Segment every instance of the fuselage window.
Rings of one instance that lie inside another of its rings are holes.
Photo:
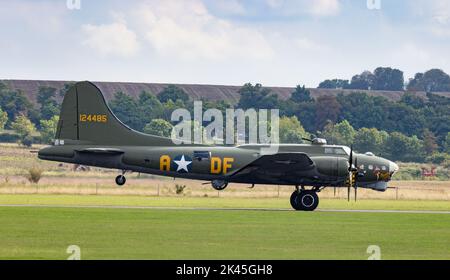
[[[373,168],[373,165],[370,165],[368,166],[369,170],[373,170],[374,166]]]
[[[335,148],[334,151],[335,154],[341,155],[345,155],[347,154],[343,148]]]
[[[209,160],[211,155],[212,154],[208,151],[194,151],[194,158],[198,160],[199,161],[205,160]]]

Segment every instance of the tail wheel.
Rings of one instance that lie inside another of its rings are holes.
[[[125,176],[121,175],[118,175],[115,180],[115,181],[118,186],[122,186],[126,183],[126,179]]]
[[[291,205],[295,210],[300,211],[314,211],[317,207],[319,203],[319,198],[316,192],[311,190],[305,190],[300,192],[294,191],[296,192],[292,193],[290,201],[291,201]]]

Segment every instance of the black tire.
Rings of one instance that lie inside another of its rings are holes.
[[[214,189],[218,191],[221,191],[225,189],[226,187],[227,189],[228,183],[225,183],[225,184],[219,187],[215,187],[212,183],[213,190]]]
[[[118,175],[115,180],[115,181],[118,186],[122,186],[126,183],[126,179],[125,176],[121,175]]]
[[[295,210],[299,211],[303,210],[300,206],[298,202],[299,201],[298,197],[299,199],[299,194],[301,194],[297,191],[295,191],[291,194],[290,201],[291,205]]]
[[[319,203],[319,198],[316,192],[314,191],[309,190],[307,191],[301,191],[296,200],[299,206],[298,207],[302,209],[300,210],[307,211],[314,211],[317,207]]]

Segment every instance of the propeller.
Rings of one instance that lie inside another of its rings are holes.
[[[355,160],[355,166],[356,171],[355,172],[357,173],[353,173],[354,178],[355,182],[354,182],[355,198],[355,203],[357,200],[357,191],[358,187],[356,183],[357,183],[356,181],[358,177],[358,171],[359,167],[358,169],[357,157]]]
[[[348,170],[349,174],[347,187],[348,195],[348,201],[350,201],[350,191],[352,187],[355,189],[355,202],[357,198],[357,174],[358,170],[357,157],[355,160],[355,165],[353,165],[353,145],[351,145],[351,149],[349,159],[349,166]]]
[[[351,187],[353,184],[353,176],[352,172],[353,158],[353,146],[351,146],[351,149],[349,158],[349,162],[348,173],[349,171],[348,180],[347,189],[348,201],[350,201],[350,191]]]

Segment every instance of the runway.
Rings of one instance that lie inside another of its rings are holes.
[[[225,208],[203,207],[169,207],[147,206],[130,206],[108,205],[50,205],[28,204],[0,204],[0,207],[19,207],[42,208],[76,208],[109,209],[131,209],[164,210],[174,210],[181,211],[185,210],[194,211],[265,211],[269,212],[273,211],[286,212],[296,212],[292,209],[284,208]],[[450,211],[439,211],[417,210],[365,210],[343,209],[318,209],[313,212],[350,213],[389,213],[412,214],[450,214]]]

